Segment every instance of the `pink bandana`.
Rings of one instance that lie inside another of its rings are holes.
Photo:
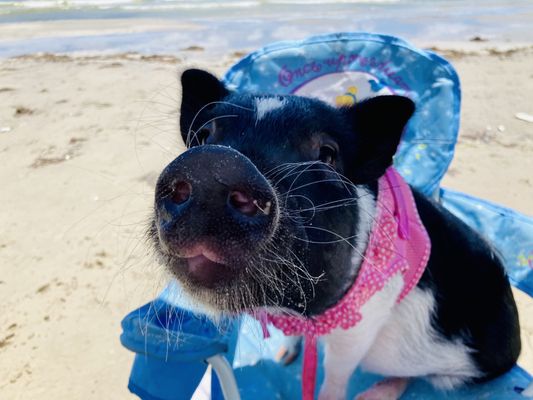
[[[404,287],[397,300],[399,303],[418,282],[423,273],[430,254],[430,240],[417,212],[412,192],[401,176],[391,166],[378,183],[377,214],[370,236],[364,259],[354,284],[338,303],[320,315],[307,318],[295,316],[268,314],[262,311],[256,314],[262,326],[264,337],[269,336],[266,324],[271,323],[286,335],[301,335],[305,336],[302,382],[303,400],[312,400],[314,396],[316,376],[317,354],[317,336],[328,334],[335,328],[348,329],[354,326],[362,319],[361,308],[375,293],[381,290],[391,277],[400,271],[404,279]]]

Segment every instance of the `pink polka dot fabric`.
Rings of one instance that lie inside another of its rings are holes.
[[[320,315],[308,318],[285,315],[262,314],[260,319],[265,331],[267,321],[288,335],[305,335],[303,374],[302,379],[304,400],[311,400],[314,396],[316,365],[316,336],[328,334],[335,328],[348,329],[354,326],[362,319],[361,308],[374,294],[381,290],[394,275],[401,273],[404,279],[404,287],[397,300],[401,301],[418,282],[427,264],[430,252],[430,240],[418,214],[411,189],[391,166],[379,181],[376,219],[371,232],[369,241],[360,270],[354,284],[342,299],[335,305]]]

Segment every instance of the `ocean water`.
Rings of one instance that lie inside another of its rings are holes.
[[[21,0],[0,0],[0,58],[38,52],[67,53],[94,53],[137,52],[145,54],[178,54],[190,46],[201,46],[210,56],[217,57],[232,50],[251,50],[275,41],[301,39],[314,34],[344,31],[361,31],[385,33],[417,41],[466,41],[477,36],[491,41],[506,42],[533,42],[533,0],[492,0],[478,1],[456,0],[346,0],[337,1],[299,0]]]

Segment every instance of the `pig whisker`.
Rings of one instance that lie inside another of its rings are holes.
[[[306,172],[324,172],[324,168],[319,165],[319,162],[314,161],[313,164],[314,165],[320,166],[321,168],[314,169],[310,170],[308,169],[304,171]],[[295,170],[297,171],[283,178],[279,179],[279,181],[281,181],[287,177],[290,176],[297,174],[303,171],[297,170],[296,169],[298,167],[303,165],[293,165],[291,166],[293,171]],[[279,171],[277,171],[277,174],[279,174]]]
[[[336,174],[337,178],[335,179],[331,179],[330,182],[341,182],[347,193],[352,194],[353,192],[348,187],[355,188],[355,185],[346,178],[339,173],[332,167],[328,165],[321,162],[313,162],[313,165],[316,165],[320,167],[315,169],[306,168],[303,170],[294,172],[295,168],[294,168],[282,177],[275,180],[274,186],[279,186],[280,183],[287,178],[294,175],[297,175],[291,183],[289,190],[284,193],[284,194],[288,193],[293,190],[297,190],[308,185],[316,183],[325,182],[323,181],[316,181],[294,188],[293,187],[297,180],[305,173],[315,172],[319,172],[324,173],[324,167],[328,168],[330,173]]]
[[[284,180],[292,176],[297,175],[299,175],[293,180],[293,184],[302,175],[301,172],[309,173],[313,172],[317,172],[324,173],[324,169],[322,168],[311,169],[307,169],[304,171],[294,170],[297,168],[295,168],[291,171],[290,171],[284,176],[280,179],[276,180],[276,184],[278,184],[278,185]]]
[[[357,204],[357,199],[352,197],[346,197],[348,198],[340,199],[320,204],[310,208],[299,209],[300,212],[315,211],[313,212],[325,211],[349,205]],[[290,195],[293,196],[295,195]]]
[[[294,198],[302,198],[309,202],[311,205],[311,207],[305,210],[311,211],[313,211],[313,214],[307,218],[304,219],[299,216],[295,219],[289,214],[288,216],[291,220],[295,220],[300,221],[300,220],[311,221],[314,217],[318,208],[319,207],[316,207],[314,203],[309,197],[302,195],[291,195],[287,197]],[[299,213],[303,212],[304,210],[298,209]]]
[[[358,255],[371,264],[371,266],[375,268],[380,272],[367,257],[355,248],[349,241],[351,239],[360,239],[357,235],[353,235],[348,237],[344,237],[336,232],[323,228],[311,226],[305,226],[304,229],[312,229],[326,232],[330,234],[339,238],[340,239],[328,241],[313,241],[306,239],[295,237],[298,240],[304,241],[308,243],[319,244],[331,244],[344,242],[354,249]],[[394,247],[393,252],[399,256],[403,257],[403,255]],[[387,238],[389,240],[393,239]]]
[[[289,187],[288,192],[287,190],[284,194],[290,193],[292,190],[294,184],[301,175],[306,172],[307,168],[308,169],[316,163],[310,163],[307,167],[303,169],[300,173],[293,181]]]
[[[291,281],[300,293],[302,299],[306,308],[306,298],[303,286],[302,279],[305,281],[310,282],[314,297],[314,286],[321,278],[321,276],[317,277],[313,277],[307,270],[302,262],[296,254],[292,250],[288,249],[291,259],[281,256],[281,250],[272,244],[263,249],[263,253],[268,253],[275,260],[269,260],[264,255],[260,256],[266,261],[269,262],[269,261],[279,265],[280,264],[286,267],[274,272],[276,272],[284,276],[289,281]],[[279,280],[281,284],[277,286],[283,289],[283,280]],[[283,297],[283,292],[281,292],[279,297]],[[268,272],[271,269],[267,268]]]
[[[288,188],[290,189],[283,193],[281,193],[285,195],[297,190],[313,185],[321,183],[332,182],[337,182],[342,181],[337,178],[335,179],[325,179],[314,181],[309,183],[303,184],[294,188]]]
[[[240,289],[241,298],[240,305],[240,306],[244,305],[246,307],[255,307],[256,305],[252,300],[254,297],[252,293],[250,285],[239,285]]]
[[[341,174],[337,171],[334,172],[338,175],[339,179],[340,178],[349,186],[355,190],[357,190],[357,185],[353,184],[348,178]],[[374,214],[370,211],[363,208],[359,209],[366,213],[365,214],[371,218],[372,222],[376,223],[376,218]],[[383,231],[382,234],[384,234],[389,242],[395,244],[393,239],[392,239],[388,233]],[[384,207],[382,207],[383,210],[391,216],[393,216],[393,214],[388,208]],[[371,193],[367,192],[364,196],[359,195],[354,199],[358,200],[368,195],[372,195]],[[380,199],[376,199],[376,202],[379,203]],[[381,229],[381,227],[377,228]]]
[[[164,130],[160,127],[165,127],[169,128],[165,131],[172,132],[175,136],[175,127],[173,123],[172,124],[160,118],[156,119],[154,118],[153,120],[145,119],[141,119],[139,122],[139,129],[143,129],[147,127],[152,127],[158,130]]]
[[[348,186],[354,189],[358,186],[353,184],[348,178],[341,174],[337,171],[333,169],[332,170],[344,184],[346,189],[351,193],[348,189],[347,185]],[[298,187],[291,189],[294,190],[301,189],[301,188],[310,186],[317,183],[328,182],[334,182],[337,180],[331,179],[327,179],[323,180],[319,180],[304,184]],[[362,209],[372,220],[375,223],[375,216],[370,212],[368,210]],[[394,242],[386,232],[383,232],[389,242],[394,243]],[[385,207],[382,208],[390,215],[393,215],[392,212]],[[355,201],[360,200],[361,196],[354,198]],[[286,192],[281,195],[287,195],[289,191]],[[331,168],[333,167],[327,166]],[[370,193],[367,194],[370,195]]]
[[[187,137],[186,144],[188,148],[190,144],[190,135],[195,122],[200,113],[207,108],[213,105],[219,104],[223,104],[231,106],[240,109],[252,112],[256,111],[254,109],[235,104],[230,102],[224,101],[214,101],[206,104],[199,109],[193,118],[190,124],[187,134]]]
[[[286,268],[280,268],[278,272],[286,278],[290,282],[292,282],[293,286],[298,290],[302,299],[304,303],[304,309],[307,306],[305,293],[301,279],[299,279],[303,277],[298,273],[299,268],[295,264],[284,258],[276,254],[272,254],[276,259],[272,260],[262,257],[263,260],[269,262],[273,262],[279,265],[280,264]],[[276,287],[275,291],[279,291],[280,295],[280,301],[283,297],[283,292],[282,290],[286,284],[283,280],[279,279],[279,283]],[[288,272],[290,271],[294,272],[293,274]],[[288,271],[286,270],[287,268],[290,270]]]
[[[280,264],[290,268],[294,266],[292,262],[282,257],[274,251],[270,252],[269,253],[274,259],[268,258],[263,255],[260,256],[260,259],[269,263]],[[301,283],[299,279],[299,274],[296,273],[294,277],[288,274],[283,268],[276,272],[278,272],[283,275],[298,287],[301,288]],[[282,279],[274,274],[269,274],[268,276],[271,281],[267,283],[275,284],[276,289],[281,283],[281,288],[284,284]],[[269,270],[268,268],[261,268],[261,273],[266,275]],[[282,294],[282,292],[279,293]]]
[[[330,171],[333,173],[340,179],[343,184],[344,187],[347,192],[350,193],[349,187],[354,187],[353,183],[346,177],[338,172],[334,167],[328,164],[325,165],[330,169]]]
[[[370,266],[377,270],[378,272],[383,273],[375,266],[373,262],[366,257],[364,253],[360,252],[352,243],[350,243],[349,239],[357,237],[355,235],[350,237],[344,237],[340,235],[335,232],[325,229],[316,227],[310,227],[308,226],[304,229],[314,229],[327,232],[340,238],[338,240],[330,241],[315,241],[307,239],[296,237],[294,238],[297,240],[303,241],[307,243],[318,244],[331,244],[344,242],[348,245],[360,256],[362,260],[369,262]]]
[[[188,139],[188,143],[185,144],[188,148],[192,142],[197,138],[198,132],[200,132],[205,126],[214,121],[219,119],[226,118],[238,118],[238,115],[234,114],[232,115],[223,115],[215,117],[207,121],[196,130],[191,132],[195,133],[194,134],[192,138]]]
[[[168,144],[179,148],[183,146],[180,141],[175,138],[173,132],[174,134],[174,128],[165,130],[149,124],[144,126],[144,128],[149,127],[158,131],[155,135],[149,136],[145,134],[141,137],[145,138],[158,147],[169,157],[175,157],[175,151],[172,151],[168,148],[161,144],[155,140],[156,137],[163,134],[169,137],[172,132],[172,136],[170,140],[166,139],[164,140],[170,142]],[[135,138],[135,146],[136,153],[137,151],[138,143],[138,134]],[[137,153],[137,158],[140,165],[140,161]]]
[[[338,177],[340,182],[342,182],[347,192],[350,192],[347,186],[354,187],[353,183],[346,177],[338,172],[334,167],[328,164],[321,161],[314,161],[313,163],[319,167],[319,168],[311,170],[306,168],[305,172],[324,172],[324,168],[328,169],[329,171],[330,172],[334,174]]]
[[[296,258],[297,261],[292,261],[283,257],[276,253],[272,253],[276,258],[276,260],[289,267],[292,269],[297,280],[300,282],[300,277],[312,283],[316,283],[318,278],[313,277],[303,266],[300,260],[291,252],[292,256]]]
[[[314,284],[315,284],[321,279],[322,275],[316,277],[311,275],[305,267],[303,262],[300,259],[291,249],[287,249],[292,256],[295,260],[297,262],[291,262],[289,261],[294,268],[298,271],[302,273],[303,275],[302,277],[306,280]]]
[[[296,237],[296,239],[309,243],[322,244],[330,244],[344,242],[348,244],[362,259],[366,259],[365,255],[355,248],[355,246],[349,241],[352,239],[362,239],[355,236],[345,237],[335,232],[322,228],[310,226],[304,226],[304,229],[312,229],[319,230],[330,233],[338,238],[338,240],[330,241],[311,241],[307,239]],[[335,171],[337,175],[337,179],[324,179],[301,185],[298,187],[294,187],[281,195],[285,195],[287,200],[287,198],[295,195],[287,194],[291,191],[295,191],[300,188],[323,182],[330,182],[341,181],[345,183],[345,187],[350,193],[354,193],[347,189],[349,185],[353,190],[357,187],[345,177]],[[332,207],[318,206],[313,205],[310,209],[306,209],[314,212],[323,211],[337,207],[344,206],[357,203],[358,197],[349,197],[341,200],[337,200],[332,204],[339,203]],[[291,219],[300,218],[301,212],[304,210],[291,210],[289,214]],[[367,213],[375,223],[375,216],[370,211],[361,208],[361,211]],[[391,242],[393,242],[391,238],[387,234],[387,239]],[[299,173],[298,177],[302,175]]]
[[[259,255],[260,264],[250,268],[250,276],[255,281],[257,286],[261,292],[263,300],[263,304],[280,304],[283,296],[283,283],[281,279],[273,273],[269,272],[271,270],[264,265],[263,266],[263,261],[271,261]],[[271,291],[275,298],[271,298],[267,293],[267,286]]]
[[[265,215],[269,215],[271,211],[272,202],[270,201],[266,202],[265,207],[262,208],[259,204],[257,200],[253,200],[253,204]]]
[[[272,177],[273,178],[275,177],[281,173],[285,173],[290,174],[299,167],[307,167],[300,171],[295,172],[297,173],[301,173],[305,172],[308,168],[316,164],[321,163],[318,161],[307,161],[309,162],[293,163],[288,163],[285,168],[276,171]],[[277,178],[276,180],[277,182],[281,182],[286,177],[281,177],[283,178]],[[267,176],[266,173],[265,176]]]
[[[305,267],[303,263],[300,259],[293,251],[294,250],[289,249],[289,251],[296,260],[298,261],[299,265],[298,269],[303,272],[304,272],[305,277],[312,283],[311,289],[312,287],[312,295],[314,298],[315,294],[315,285],[322,280],[325,275],[324,271],[320,275],[316,276],[311,275]]]
[[[177,102],[172,103],[168,103],[163,101],[158,101],[150,99],[147,100],[142,100],[141,102],[146,104],[157,105],[158,105],[171,108],[173,109],[168,112],[171,113],[176,113],[177,111],[178,106]],[[161,92],[156,92],[153,97],[160,96]]]
[[[256,273],[257,272],[258,272],[262,269],[260,265],[260,268],[256,269],[257,268],[248,268],[248,272],[250,277],[255,283],[256,285],[259,289],[261,293],[261,296],[263,300],[263,304],[268,304],[268,301],[274,299],[270,299],[266,292],[262,277],[258,277]],[[270,277],[267,277],[268,280],[271,281]],[[274,301],[274,304],[277,304],[277,301]],[[277,286],[273,286],[276,287],[277,289]]]
[[[314,160],[316,161],[311,161],[295,163],[286,163],[274,168],[266,173],[265,172],[265,176],[268,176],[273,173],[273,177],[280,173],[275,169],[282,167],[293,167],[293,170],[300,166],[304,166],[315,165],[319,167],[319,168],[311,170],[307,168],[301,171],[292,172],[288,175],[282,178],[278,178],[276,182],[280,182],[287,177],[302,172],[324,172],[324,168],[328,169],[332,173],[336,174],[339,178],[341,180],[349,185],[354,185],[348,178],[341,174],[332,166],[323,162]]]
[[[145,115],[139,118],[139,122],[150,122],[159,124],[163,125],[163,124],[167,125],[170,123],[167,121],[175,122],[175,116],[171,114],[165,115],[153,114],[155,115]]]
[[[298,167],[296,166],[306,165],[310,163],[314,163],[314,161],[309,161],[307,162],[301,162],[295,163],[289,162],[280,164],[265,172],[264,174],[265,176],[269,176],[270,174],[274,174],[279,173],[280,170],[283,170],[287,168]]]
[[[283,170],[277,171],[271,179],[273,182],[273,186],[278,186],[286,177],[291,176],[295,174],[300,174],[298,173],[302,172],[297,170],[299,166],[289,166]],[[273,179],[283,173],[284,175],[275,179]],[[298,172],[293,172],[296,171]]]
[[[298,175],[292,182],[289,190],[296,190],[301,187],[294,188],[292,187],[299,178],[303,173],[316,172],[320,172],[325,173],[324,168],[325,168],[331,173],[335,174],[337,177],[337,181],[342,182],[346,190],[351,193],[348,187],[355,187],[355,185],[346,177],[341,174],[337,171],[331,166],[320,161],[315,161],[310,164],[315,165],[320,168],[312,169],[306,168],[300,171],[292,172],[292,171],[287,174],[282,178],[276,180],[276,184],[278,184],[285,179],[293,175]]]
[[[309,160],[311,161],[295,162],[283,163],[279,165],[264,173],[265,176],[269,176],[271,175],[275,176],[286,170],[290,168],[295,169],[302,166],[316,165],[328,168],[334,172],[336,172],[333,167],[320,161],[316,160]],[[317,169],[317,171],[322,171],[322,167],[321,169]]]

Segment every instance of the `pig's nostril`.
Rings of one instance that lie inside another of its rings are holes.
[[[230,192],[229,197],[229,201],[230,205],[241,213],[250,216],[254,216],[258,210],[252,196],[244,192],[235,190]]]
[[[241,213],[250,216],[255,216],[259,210],[258,206],[257,208],[258,203],[251,195],[247,193],[242,191],[235,190],[230,192],[228,201],[231,206]]]
[[[192,190],[191,186],[188,182],[182,181],[174,183],[171,198],[174,203],[179,204],[186,202],[190,197]]]

